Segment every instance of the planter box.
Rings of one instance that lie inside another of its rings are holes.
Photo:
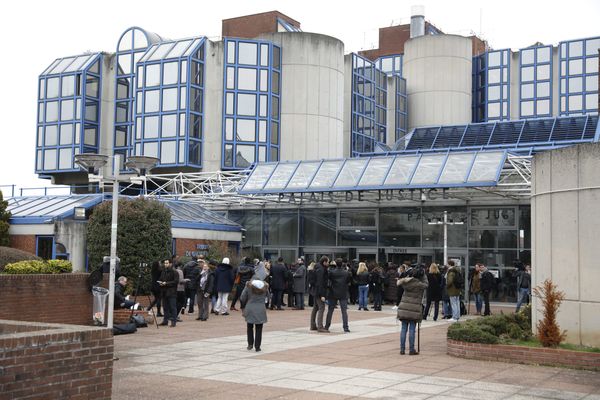
[[[541,348],[511,345],[502,345],[471,343],[447,339],[447,354],[456,357],[489,361],[495,361],[535,365],[540,365],[555,366],[600,371],[600,353],[583,352],[561,349]]]

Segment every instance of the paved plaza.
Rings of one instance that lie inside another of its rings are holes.
[[[356,305],[349,312],[351,333],[344,334],[338,309],[329,335],[308,331],[309,311],[270,311],[263,335],[262,353],[246,350],[245,323],[240,312],[232,311],[230,316],[213,316],[206,322],[195,321],[195,316],[185,314],[176,328],[154,327],[140,329],[137,334],[115,337],[115,365],[113,381],[113,399],[236,399],[348,399],[352,398],[379,399],[475,399],[482,400],[517,399],[600,399],[600,372],[580,371],[568,369],[467,360],[446,356],[446,330],[449,323],[444,321],[424,321],[421,330],[421,356],[399,355],[399,326],[395,319],[395,312],[388,306],[381,312],[356,311]]]

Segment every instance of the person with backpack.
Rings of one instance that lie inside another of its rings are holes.
[[[461,273],[458,268],[457,269],[455,263],[452,259],[447,262],[449,268],[446,277],[446,287],[447,291],[450,301],[452,312],[452,317],[451,321],[456,323],[459,319],[461,314],[460,305],[460,296],[461,290],[464,284],[464,279]]]
[[[476,266],[478,267],[481,274],[480,283],[481,292],[483,296],[484,306],[484,316],[490,315],[490,309],[489,300],[490,294],[494,286],[495,278],[485,265],[481,263],[477,263]]]

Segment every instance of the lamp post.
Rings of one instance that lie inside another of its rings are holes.
[[[109,286],[108,310],[107,321],[107,328],[112,329],[113,325],[115,273],[116,268],[117,248],[118,213],[119,185],[120,182],[131,182],[135,180],[139,182],[145,182],[145,173],[154,167],[159,161],[157,158],[144,156],[131,156],[125,164],[129,168],[135,170],[140,178],[134,178],[130,176],[121,176],[119,173],[121,162],[121,155],[115,154],[113,158],[113,176],[105,177],[101,174],[101,168],[107,164],[108,156],[95,154],[86,154],[75,155],[75,162],[88,171],[88,180],[91,182],[111,182],[113,186],[112,189],[112,207],[111,230]]]
[[[437,220],[428,222],[429,225],[443,225],[443,241],[444,245],[443,249],[443,265],[447,265],[448,259],[448,236],[447,229],[448,225],[461,225],[465,224],[461,221],[448,220],[448,215],[446,209],[443,214],[443,221]]]

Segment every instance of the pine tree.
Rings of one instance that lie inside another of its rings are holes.
[[[8,202],[3,199],[3,195],[0,190],[0,246],[9,246],[10,241],[9,238],[9,220],[12,214],[7,210]]]

